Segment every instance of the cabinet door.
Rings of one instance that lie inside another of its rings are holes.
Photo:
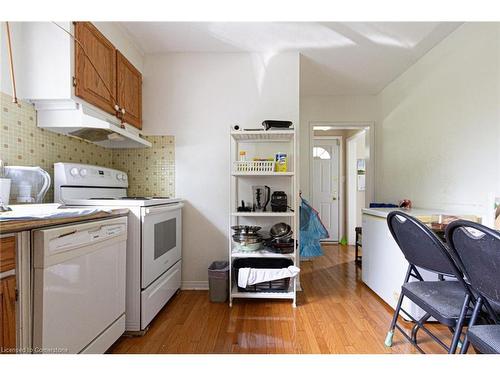
[[[134,126],[139,129],[142,129],[142,75],[118,50],[116,54],[117,68],[117,97],[119,106],[125,109],[124,122]]]
[[[0,353],[13,353],[16,347],[16,276],[8,276],[0,280]]]
[[[0,238],[0,274],[7,271],[11,270],[15,268],[16,241],[15,236],[4,237]]]
[[[16,250],[16,236],[0,237],[0,353],[7,353],[16,348],[16,279],[15,272],[16,264],[15,260]]]
[[[75,95],[111,114],[115,114],[116,82],[116,50],[112,43],[107,40],[99,31],[96,27],[89,22],[75,22],[75,37],[80,41],[81,45],[75,42]],[[82,45],[86,52],[82,50]],[[95,72],[99,71],[99,75]]]

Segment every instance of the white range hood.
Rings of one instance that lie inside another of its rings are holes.
[[[37,126],[49,130],[63,134],[78,137],[107,148],[137,148],[152,147],[151,143],[140,137],[139,133],[133,127],[126,125],[122,128],[120,122],[116,117],[105,114],[82,101],[68,100],[39,100],[33,101],[37,112]]]

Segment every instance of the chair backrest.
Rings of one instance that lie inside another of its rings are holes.
[[[461,273],[454,263],[446,247],[433,231],[417,219],[401,211],[391,211],[386,219],[391,233],[409,263],[416,266],[439,274],[450,275],[461,278]]]
[[[458,264],[473,289],[487,299],[494,306],[500,306],[500,233],[483,225],[474,222],[463,220],[459,220],[451,223],[447,226],[445,235],[451,251],[458,260]]]

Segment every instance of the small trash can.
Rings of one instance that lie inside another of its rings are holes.
[[[209,297],[211,302],[226,302],[229,294],[229,261],[215,261],[210,265],[208,269],[209,289]]]

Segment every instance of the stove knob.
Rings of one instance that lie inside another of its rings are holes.
[[[85,177],[87,174],[87,170],[85,169],[81,169],[80,171],[80,175],[81,177]]]
[[[79,170],[76,168],[71,168],[70,172],[71,176],[75,177],[79,174]]]
[[[122,175],[123,176],[122,174],[117,174],[116,176],[117,180],[122,180],[123,179]]]

